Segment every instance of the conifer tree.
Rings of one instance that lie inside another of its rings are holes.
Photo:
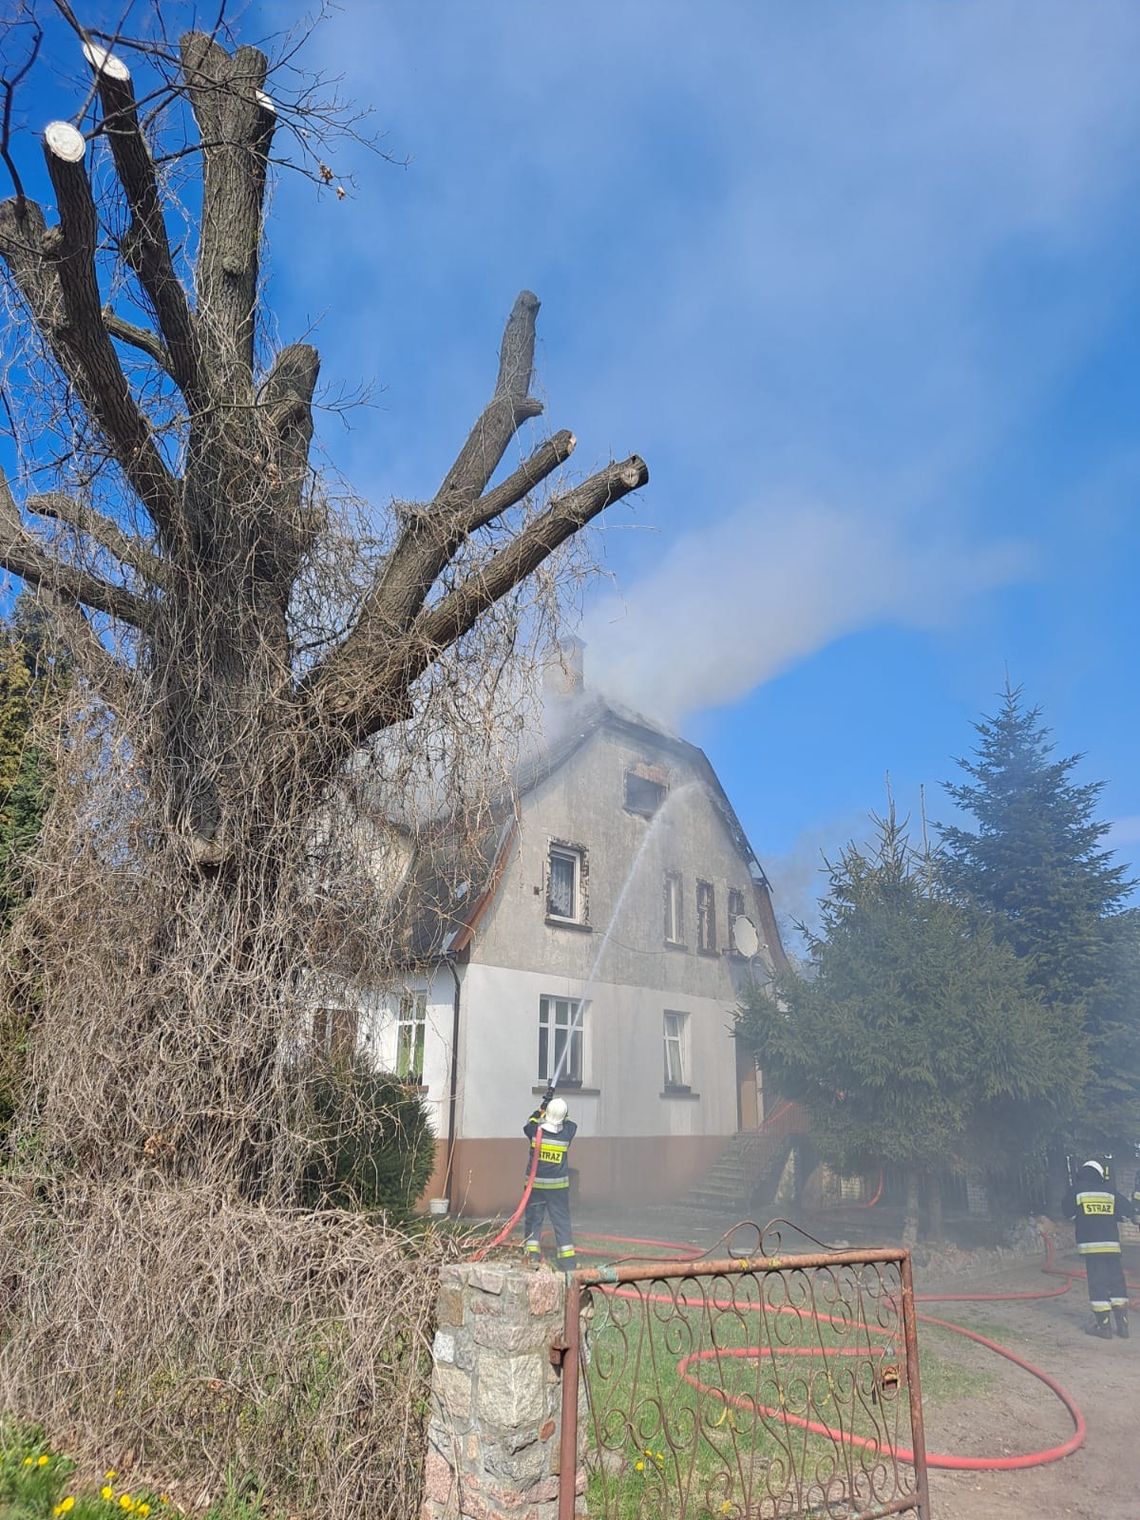
[[[1064,1012],[1074,1041],[1086,1044],[1091,1079],[1067,1128],[1071,1142],[1110,1145],[1125,1135],[1140,1109],[1140,1041],[1137,1037],[1137,951],[1131,914],[1122,920],[1118,911],[1130,888],[1125,869],[1102,844],[1110,826],[1095,815],[1104,783],[1075,780],[1081,755],[1059,756],[1038,707],[1026,707],[1021,688],[1006,686],[998,713],[975,724],[979,742],[972,757],[958,761],[967,778],[945,789],[976,827],[939,826],[948,883],[956,893],[995,915],[995,932],[1017,953],[1043,1002]]]
[[[50,792],[51,766],[35,732],[48,704],[58,692],[61,679],[66,679],[66,664],[53,641],[42,610],[29,596],[19,598],[11,619],[0,628],[0,932],[6,930],[25,895],[24,860],[37,838]]]
[[[829,870],[829,890],[821,906],[821,933],[809,936],[810,974],[785,978],[776,1002],[760,988],[750,994],[738,1017],[738,1031],[782,1090],[801,1099],[811,1113],[813,1137],[826,1161],[848,1171],[876,1163],[902,1166],[907,1176],[907,1238],[916,1235],[919,1185],[925,1176],[935,1202],[936,1174],[952,1163],[1014,1166],[1038,1141],[1035,1118],[1065,1096],[1074,1071],[1061,1023],[1036,999],[1013,952],[995,942],[988,923],[945,894],[935,860],[915,855],[893,809],[876,821],[877,839],[870,851],[851,843]]]

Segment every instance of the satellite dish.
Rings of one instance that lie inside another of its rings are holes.
[[[757,954],[759,947],[759,938],[755,925],[746,915],[738,915],[732,922],[733,941],[736,948],[745,957],[752,958]]]

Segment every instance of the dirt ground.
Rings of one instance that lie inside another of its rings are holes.
[[[1000,1342],[1062,1383],[1086,1418],[1087,1438],[1073,1455],[1044,1466],[1009,1472],[959,1472],[930,1468],[930,1517],[940,1520],[1140,1520],[1140,1312],[1134,1314],[1135,1338],[1102,1342],[1083,1333],[1090,1316],[1083,1282],[1078,1281],[1062,1296],[1021,1303],[922,1304],[922,1311],[965,1325]],[[989,1376],[991,1388],[984,1396],[956,1399],[925,1410],[928,1453],[1005,1457],[1061,1445],[1072,1434],[1073,1424],[1064,1406],[1046,1386],[1013,1364],[960,1337],[937,1336],[937,1351]],[[576,1220],[579,1233],[591,1230],[713,1245],[726,1224],[706,1216],[654,1208],[637,1217],[592,1215]],[[1060,1283],[1041,1273],[1042,1258],[1024,1258],[990,1275],[937,1280],[916,1266],[916,1292],[991,1293],[1031,1291]],[[804,1221],[822,1239],[890,1245],[899,1239],[894,1219],[877,1214]],[[1140,1279],[1140,1245],[1125,1248],[1129,1274]],[[1075,1255],[1058,1256],[1058,1264],[1078,1267]],[[788,1236],[783,1249],[794,1249]]]
[[[1089,1430],[1084,1444],[1075,1454],[1046,1466],[1005,1473],[966,1473],[932,1469],[930,1475],[932,1520],[1021,1520],[1072,1516],[1076,1520],[1136,1520],[1140,1513],[1140,1322],[1135,1339],[1104,1342],[1083,1333],[1090,1316],[1083,1284],[1077,1281],[1063,1297],[1024,1303],[929,1305],[930,1311],[988,1334],[1061,1382],[1083,1413]],[[998,1380],[990,1395],[931,1407],[926,1418],[928,1451],[976,1455],[1013,1455],[1058,1445],[1072,1434],[1072,1421],[1053,1393],[1027,1373],[981,1348],[956,1339],[967,1365],[983,1368]],[[956,1280],[951,1291],[1028,1291],[1052,1280],[1042,1278],[1039,1265],[1034,1264],[968,1285]],[[1140,1257],[1133,1249],[1129,1270],[1140,1274]],[[915,1286],[920,1293],[930,1287],[918,1272]]]

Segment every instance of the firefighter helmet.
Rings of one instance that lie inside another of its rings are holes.
[[[558,1133],[567,1114],[567,1104],[562,1098],[554,1097],[548,1105],[542,1123],[543,1131],[549,1133]]]
[[[1106,1171],[1102,1162],[1094,1159],[1090,1159],[1083,1164],[1081,1171],[1090,1168],[1095,1170],[1103,1180],[1106,1176]]]

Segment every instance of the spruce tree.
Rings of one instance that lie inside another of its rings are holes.
[[[1039,1142],[1039,1118],[1072,1097],[1068,1089],[1082,1074],[1071,1058],[1062,1022],[1039,1003],[1011,949],[994,941],[988,918],[975,914],[944,892],[934,860],[915,855],[892,810],[876,824],[878,837],[870,851],[850,844],[829,871],[829,890],[821,905],[821,932],[809,936],[809,973],[784,979],[775,1001],[763,988],[752,991],[738,1013],[738,1033],[782,1091],[803,1101],[811,1114],[813,1138],[825,1160],[845,1171],[883,1163],[902,1166],[907,1178],[906,1236],[916,1235],[918,1187],[924,1177],[935,1202],[938,1173],[955,1164],[1014,1167]]]
[[[1038,707],[1026,707],[1021,689],[1007,685],[998,712],[975,725],[979,741],[972,757],[958,761],[968,780],[945,785],[949,795],[975,823],[974,829],[945,824],[939,827],[948,883],[960,896],[995,914],[995,932],[1016,951],[1043,1002],[1064,1012],[1074,1041],[1086,1045],[1091,1073],[1089,1084],[1067,1127],[1070,1140],[1105,1143],[1127,1125],[1140,1100],[1140,1050],[1136,1036],[1135,957],[1129,954],[1129,925],[1118,921],[1118,911],[1131,886],[1124,867],[1102,846],[1109,826],[1095,816],[1103,782],[1080,783],[1074,776],[1082,755],[1059,756]]]

